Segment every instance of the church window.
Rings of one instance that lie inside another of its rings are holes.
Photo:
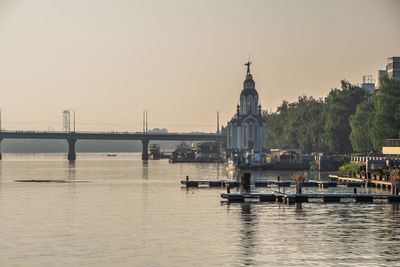
[[[253,112],[253,100],[251,96],[248,96],[247,101],[247,114],[252,114]]]
[[[254,128],[252,123],[250,123],[248,128],[249,130],[248,139],[250,139],[248,140],[253,139],[254,135],[254,131],[253,127]]]

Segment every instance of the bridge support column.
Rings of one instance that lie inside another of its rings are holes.
[[[67,140],[69,146],[68,155],[67,157],[69,161],[75,161],[76,159],[75,145],[77,140],[75,139],[67,139]]]
[[[2,160],[1,146],[1,142],[2,140],[0,137],[0,160]],[[1,129],[0,128],[0,130],[1,130]]]
[[[149,143],[149,139],[143,139],[141,140],[142,142],[142,159],[143,161],[147,161],[149,159],[148,148]]]

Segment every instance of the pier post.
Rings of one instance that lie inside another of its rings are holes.
[[[250,176],[251,176],[249,172],[244,172],[241,177],[240,186],[240,194],[250,194],[251,192],[250,180]]]
[[[68,155],[67,157],[69,161],[75,161],[76,159],[75,145],[77,140],[70,138],[72,139],[67,139],[68,144],[69,146]]]
[[[1,142],[2,140],[0,137],[0,160],[2,160],[1,146]],[[0,128],[0,130],[1,130],[1,129]]]
[[[149,139],[144,139],[140,140],[142,141],[142,160],[147,161],[149,159],[148,148],[149,143]]]

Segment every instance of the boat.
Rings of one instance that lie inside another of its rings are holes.
[[[162,158],[162,154],[160,148],[161,147],[157,144],[151,144],[149,148],[149,153],[150,159],[155,160],[160,160]]]

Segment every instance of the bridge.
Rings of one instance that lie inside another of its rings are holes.
[[[165,133],[143,132],[69,132],[23,131],[0,131],[0,146],[3,139],[55,139],[66,140],[68,143],[68,152],[67,159],[74,162],[76,159],[75,145],[78,140],[138,140],[142,142],[142,160],[149,160],[148,149],[149,141],[207,141],[224,142],[227,138],[223,135],[211,133]],[[1,146],[0,147],[0,160],[2,159]]]

